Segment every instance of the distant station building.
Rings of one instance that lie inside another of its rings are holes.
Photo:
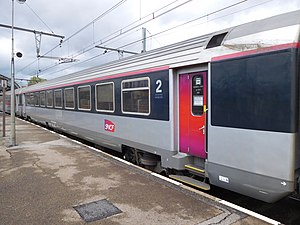
[[[7,82],[7,86],[6,91],[9,91],[11,88],[11,78],[5,76],[1,74],[0,75],[0,80],[6,80]],[[15,82],[15,89],[21,88],[20,87],[20,85]],[[2,89],[3,89],[0,82],[0,95],[2,95]]]

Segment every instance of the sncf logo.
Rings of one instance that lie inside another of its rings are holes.
[[[115,132],[115,124],[109,120],[106,120],[105,118],[104,123],[104,130],[110,132]]]

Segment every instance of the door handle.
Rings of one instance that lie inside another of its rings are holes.
[[[200,128],[199,129],[200,132],[202,129],[204,135],[205,133],[205,125],[204,125]]]

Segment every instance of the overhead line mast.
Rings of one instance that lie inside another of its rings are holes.
[[[63,39],[65,38],[65,36],[59,35],[53,33],[49,33],[35,30],[26,28],[18,27],[12,27],[11,25],[1,24],[0,23],[0,27],[11,29],[13,28],[13,29],[22,31],[27,32],[34,33],[35,37],[36,49],[37,54],[37,58],[38,58],[42,57],[40,55],[41,37],[43,35],[55,37]]]
[[[63,39],[66,37],[64,36],[51,33],[44,32],[40,31],[38,31],[31,29],[23,28],[14,26],[14,29],[17,30],[28,32],[34,33],[38,33],[44,35],[56,37]],[[0,27],[9,28],[7,29],[12,29],[12,26],[11,25],[1,24],[0,23]]]
[[[24,28],[20,27],[15,27],[14,25],[14,29],[26,32],[34,33],[35,37],[36,51],[37,57],[38,59],[43,58],[51,59],[55,59],[59,60],[60,63],[66,63],[79,61],[77,59],[62,57],[54,57],[50,56],[40,55],[41,43],[41,39],[42,35],[50,36],[59,38],[63,39],[66,37],[62,35],[56,35],[58,34],[44,32],[31,29]],[[12,25],[0,24],[0,28],[1,27],[12,29]],[[62,43],[62,40],[59,42]]]

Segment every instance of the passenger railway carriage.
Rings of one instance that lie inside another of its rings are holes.
[[[299,41],[300,10],[266,19],[245,24],[164,47],[100,66],[78,72],[32,86],[16,90],[17,96],[17,114],[123,153],[125,159],[159,172],[165,172],[172,178],[205,189],[209,189],[208,183],[241,193],[268,202],[273,202],[299,190],[300,155],[299,140]]]

